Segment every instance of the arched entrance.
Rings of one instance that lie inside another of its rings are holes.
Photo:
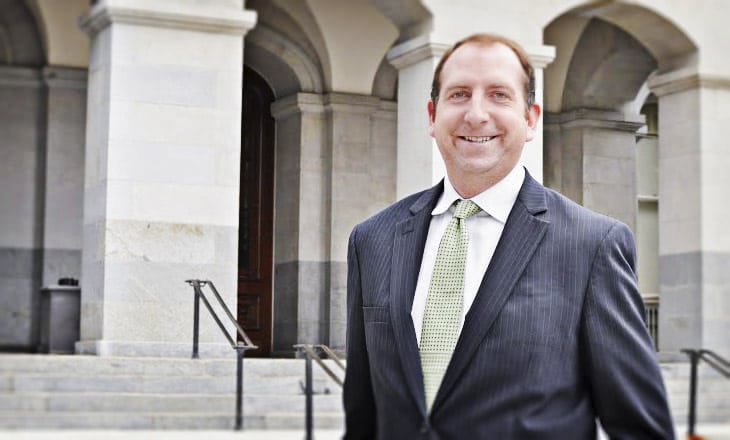
[[[556,46],[558,57],[545,71],[545,182],[587,207],[615,217],[632,227],[637,239],[639,284],[648,309],[656,311],[661,297],[660,319],[655,313],[648,315],[651,330],[659,329],[666,337],[660,338],[662,350],[674,350],[689,333],[679,328],[691,321],[699,327],[698,316],[687,312],[696,301],[689,290],[675,282],[677,270],[667,270],[677,258],[667,252],[667,242],[678,243],[684,239],[666,234],[686,207],[676,203],[679,194],[687,191],[677,185],[676,173],[667,173],[668,167],[687,147],[687,143],[700,145],[699,139],[687,139],[687,129],[682,137],[674,136],[665,116],[677,112],[676,89],[660,94],[655,89],[656,78],[679,69],[691,67],[696,60],[696,47],[675,25],[652,10],[623,2],[614,2],[609,5],[590,4],[572,10],[555,19],[544,30],[544,43]]]
[[[245,66],[243,78],[243,107],[240,184],[238,268],[238,321],[259,349],[246,354],[252,356],[270,356],[272,343],[273,213],[275,126],[270,109],[274,94],[264,79],[253,70]]]

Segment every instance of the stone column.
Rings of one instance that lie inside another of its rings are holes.
[[[293,343],[325,343],[336,349],[344,349],[346,317],[346,262],[348,237],[353,226],[395,200],[395,103],[383,101],[376,97],[336,93],[325,95],[300,93],[279,100],[273,105],[272,112],[277,121],[276,212],[274,346],[279,353],[290,352]]]
[[[544,138],[544,113],[542,113],[538,121],[533,140],[527,143],[523,150],[521,158],[521,163],[526,167],[533,178],[540,182],[544,180],[545,159],[544,154],[544,144],[546,141]],[[544,70],[555,58],[555,47],[551,46],[541,46],[532,48],[526,48],[531,62],[535,71],[535,99],[541,108],[541,112],[544,112]]]
[[[396,196],[400,199],[429,187],[440,180],[445,174],[445,168],[436,144],[428,134],[429,122],[427,110],[434,70],[440,58],[448,48],[449,44],[430,41],[427,36],[421,36],[394,47],[388,54],[388,60],[398,71],[397,149],[396,186]]]
[[[84,186],[84,141],[86,117],[86,96],[87,74],[85,70],[59,67],[47,67],[42,71],[47,89],[47,113],[44,210],[43,229],[43,265],[42,286],[57,284],[59,278],[66,277],[80,279],[81,271],[82,227]]]
[[[243,10],[243,0],[144,2],[132,0],[104,0],[96,1],[81,25],[92,38],[89,63],[83,229],[81,339],[76,351],[104,355],[189,355],[192,336],[193,291],[185,282],[186,278],[212,279],[230,308],[235,311],[236,298],[243,36],[256,22],[256,13]],[[225,347],[224,337],[202,308],[201,341],[213,347]]]
[[[659,315],[660,349],[667,352],[675,352],[683,348],[704,348],[714,350],[726,357],[730,354],[730,235],[727,230],[727,219],[730,212],[727,201],[730,197],[730,151],[727,147],[727,128],[730,124],[730,77],[708,77],[689,70],[671,72],[651,78],[649,86],[659,99],[659,180],[661,199],[659,206],[659,237],[661,302]]]
[[[275,233],[274,318],[273,351],[279,354],[291,354],[293,343],[325,343],[327,331],[326,308],[329,286],[329,270],[328,233],[329,217],[327,211],[328,201],[330,160],[326,140],[326,120],[323,97],[317,94],[299,93],[276,101],[272,106],[272,114],[276,120],[276,160]]]
[[[636,132],[643,124],[643,118],[639,115],[629,121],[624,114],[617,112],[586,109],[579,109],[560,114],[546,115],[546,125],[551,128],[549,132],[551,149],[559,148],[555,144],[555,126],[560,126],[560,154],[550,153],[549,170],[559,169],[559,188],[563,194],[586,207],[618,219],[627,224],[635,231],[637,214],[636,183]],[[552,179],[555,179],[556,172],[551,171]],[[559,160],[559,168],[555,163]]]
[[[328,143],[331,150],[329,249],[330,258],[329,315],[329,343],[334,349],[345,350],[346,307],[347,243],[352,228],[357,224],[392,202],[396,188],[395,171],[391,165],[395,158],[395,141],[392,128],[394,109],[393,103],[382,102],[379,98],[371,96],[331,93],[325,97],[325,107],[328,118]]]
[[[44,167],[45,162],[46,100],[41,72],[37,69],[11,66],[0,66],[0,225],[0,318],[0,347],[11,350],[30,350],[36,347],[38,332],[38,310],[42,269]]]

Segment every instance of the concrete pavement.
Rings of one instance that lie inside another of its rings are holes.
[[[0,438],[5,440],[157,440],[301,440],[305,438],[304,430],[247,430],[241,431],[219,430],[78,430],[0,430]],[[706,440],[730,440],[730,425],[720,425],[703,424],[697,426],[696,433]],[[314,430],[314,440],[339,440],[342,434],[341,430]],[[679,440],[686,438],[686,426],[676,426],[677,438]],[[598,439],[605,439],[603,435]]]
[[[141,430],[13,430],[0,430],[0,438],[4,440],[135,440],[198,440],[202,439],[209,440],[301,440],[305,438],[305,432],[301,430],[247,430],[241,431],[219,430],[188,430],[184,431],[168,430],[157,430],[151,431]],[[342,434],[341,430],[314,430],[314,440],[339,440]]]

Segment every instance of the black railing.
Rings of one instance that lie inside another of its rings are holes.
[[[194,279],[185,281],[194,288],[194,310],[192,359],[199,359],[199,325],[200,303],[201,299],[208,310],[211,316],[217,324],[231,346],[236,352],[237,360],[236,393],[235,430],[241,430],[243,426],[243,361],[245,350],[258,349],[252,342],[238,323],[211,281]],[[207,285],[208,286],[221,307],[235,327],[243,342],[239,342],[230,335],[223,324],[204,293],[202,288]]]
[[[659,295],[653,294],[649,295],[643,295],[643,299],[645,308],[645,316],[647,328],[653,340],[655,350],[658,350],[659,344],[659,336],[658,332],[659,326]]]
[[[688,437],[692,439],[695,435],[696,414],[697,392],[697,367],[700,361],[703,360],[726,378],[730,378],[730,362],[714,352],[710,350],[702,349],[682,349],[681,351],[689,356],[690,360],[690,381],[688,417]]]
[[[318,352],[319,349],[340,368],[344,373],[345,369],[345,365],[333,351],[325,345],[321,344],[314,345],[308,344],[298,344],[293,346],[298,352],[305,354],[305,384],[304,388],[305,396],[305,410],[306,440],[313,440],[313,383],[312,360],[314,360],[335,383],[342,388],[343,380],[323,361]]]

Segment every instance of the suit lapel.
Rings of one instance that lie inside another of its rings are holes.
[[[421,411],[425,415],[426,413],[422,374],[416,337],[411,314],[411,310],[426,239],[431,219],[431,212],[443,190],[442,183],[422,194],[410,208],[410,216],[396,225],[393,247],[391,270],[390,301],[392,322],[399,353],[403,367],[408,388]]]
[[[493,324],[512,291],[514,286],[530,260],[547,230],[548,222],[536,216],[546,211],[545,189],[527,174],[517,200],[508,218],[495,252],[479,288],[477,295],[466,317],[462,331],[451,361],[434,403],[434,411],[440,402],[450,391],[473,356],[477,348]]]

